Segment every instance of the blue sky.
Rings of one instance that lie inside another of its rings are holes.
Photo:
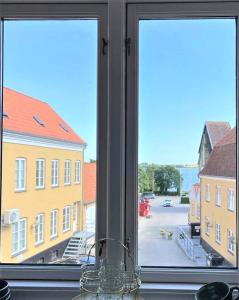
[[[228,121],[235,127],[235,101],[236,97],[235,68],[235,20],[226,20],[216,19],[215,20],[159,21],[140,21],[139,39],[140,43],[139,56],[139,162],[150,162],[166,164],[181,163],[197,163],[198,149],[203,127],[206,120],[217,121]],[[88,144],[85,154],[86,160],[96,157],[96,114],[97,82],[97,22],[92,19],[82,21],[6,21],[4,29],[4,85],[47,102],[51,105]]]
[[[235,126],[236,81],[235,60],[235,21],[231,19],[218,19],[210,20],[162,20],[140,21],[139,32],[140,41],[139,50],[139,162],[152,162],[165,164],[182,163],[196,163],[198,159],[198,150],[203,127],[205,121],[229,121],[231,126]]]

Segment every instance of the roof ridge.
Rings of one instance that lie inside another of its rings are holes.
[[[26,94],[22,92],[20,92],[16,90],[12,89],[8,87],[5,87],[4,85],[4,89],[7,89],[15,93],[20,94],[27,98],[30,98],[32,100],[43,103],[49,106],[50,107],[51,107],[48,103],[48,102],[42,100],[37,98],[35,98]]]

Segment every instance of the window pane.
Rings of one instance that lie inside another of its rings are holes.
[[[2,263],[15,263],[32,264],[39,263],[80,264],[94,241],[95,231],[95,214],[89,214],[89,210],[96,207],[96,180],[97,84],[97,57],[98,21],[95,19],[83,20],[4,20],[4,71],[3,106],[5,115],[3,123],[3,141],[2,214],[3,219],[1,253]],[[83,242],[83,247],[77,247],[72,251],[71,243]]]
[[[190,19],[186,20],[140,20],[139,25],[139,114],[138,203],[139,207],[138,230],[138,263],[143,266],[220,267],[235,267],[237,262],[236,243],[237,239],[236,224],[236,84],[236,27],[234,19]]]

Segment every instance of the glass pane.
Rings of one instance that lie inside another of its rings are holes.
[[[96,205],[96,183],[97,81],[97,20],[4,20],[4,48],[3,129],[3,144],[2,211],[3,225],[1,229],[1,263],[48,264],[81,264],[95,240],[95,213],[91,215],[91,211]],[[94,263],[94,257],[90,260]]]
[[[139,127],[138,196],[139,215],[138,220],[138,261],[141,266],[198,267],[233,267],[237,266],[236,197],[236,28],[235,19],[195,19],[193,20],[140,20],[139,25]]]

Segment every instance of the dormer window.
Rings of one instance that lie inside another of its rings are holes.
[[[60,123],[59,125],[64,131],[68,133],[69,131],[67,128],[67,127]]]
[[[33,116],[33,118],[40,126],[45,127],[44,123],[36,116]]]

